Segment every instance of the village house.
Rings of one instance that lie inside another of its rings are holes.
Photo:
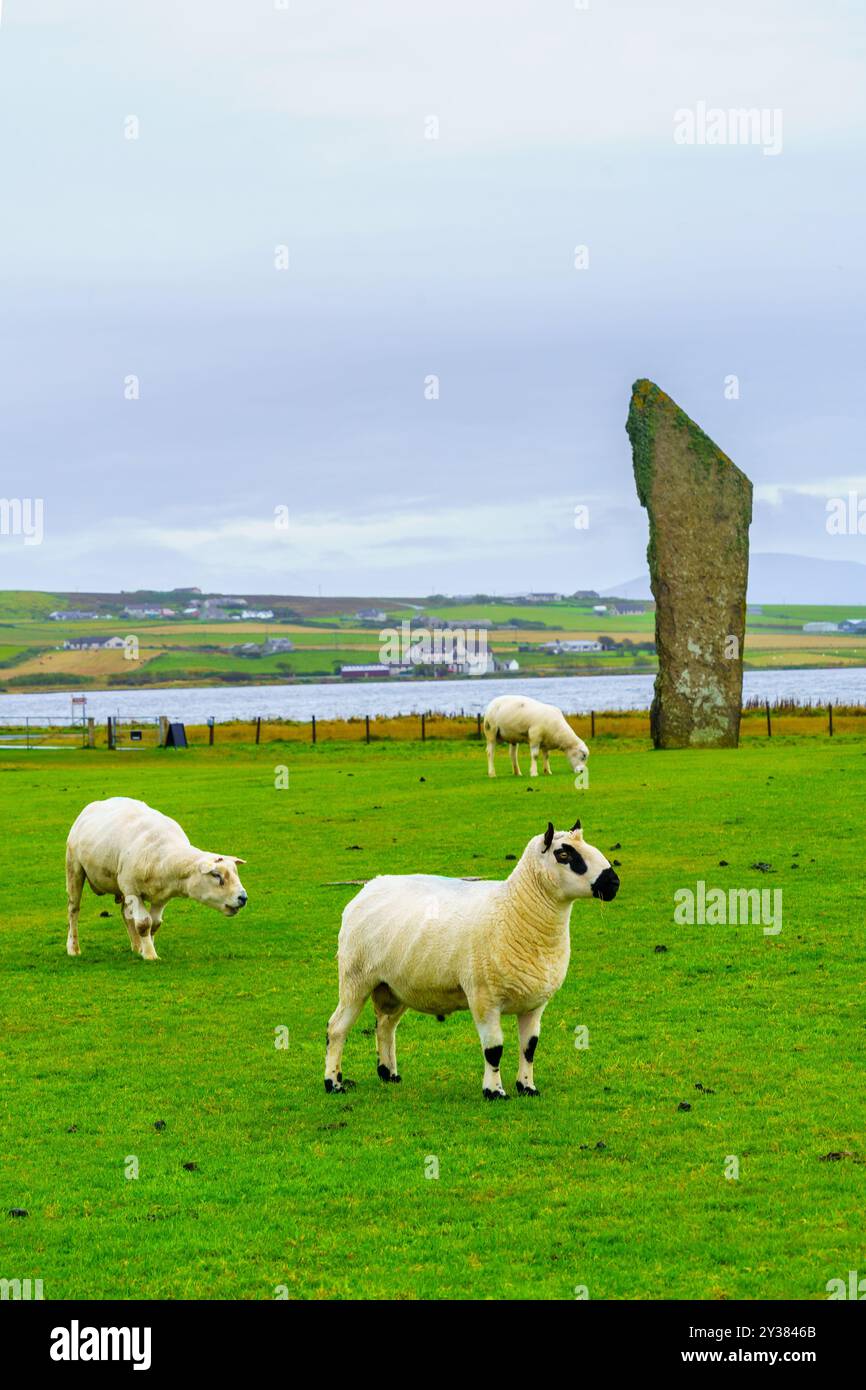
[[[602,643],[596,640],[574,639],[567,639],[541,644],[543,649],[553,654],[572,653],[588,653],[601,652],[603,648]]]
[[[124,639],[118,636],[106,637],[86,636],[65,640],[62,645],[62,650],[116,650],[123,649],[125,645]]]
[[[366,678],[385,678],[391,675],[391,667],[387,665],[378,663],[368,664],[345,664],[340,666],[340,676],[345,679]]]

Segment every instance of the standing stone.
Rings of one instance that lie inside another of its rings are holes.
[[[752,507],[752,483],[698,426],[657,385],[643,378],[634,384],[626,428],[632,445],[634,473],[639,499],[649,514],[648,563],[656,608],[655,633],[659,667],[651,710],[651,733],[656,748],[737,747],[740,725],[748,563],[748,536]]]

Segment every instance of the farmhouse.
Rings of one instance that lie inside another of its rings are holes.
[[[839,625],[833,622],[816,621],[818,622],[808,622],[804,624],[802,629],[804,633],[831,633],[839,631]]]
[[[159,618],[165,616],[174,616],[174,610],[170,609],[164,609],[158,606],[143,606],[134,605],[125,607],[121,610],[123,616],[131,618],[145,619],[150,618]]]
[[[68,621],[91,620],[96,619],[100,616],[95,612],[71,609],[63,611],[54,611],[49,614],[50,619],[56,621]]]
[[[377,663],[369,664],[343,664],[340,668],[340,674],[343,679],[366,678],[381,678],[390,676],[392,668],[388,665]]]
[[[543,649],[554,654],[599,652],[603,650],[602,642],[595,640],[573,640],[569,639],[541,644]]]
[[[63,650],[118,650],[124,648],[124,639],[118,636],[112,637],[82,637],[63,641]]]
[[[527,593],[513,593],[501,595],[501,601],[505,601],[518,604],[543,604],[562,601],[563,597],[562,593],[546,592],[531,592]]]

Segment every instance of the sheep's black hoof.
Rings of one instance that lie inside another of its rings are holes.
[[[484,1098],[489,1101],[502,1100],[506,1100],[510,1097],[503,1091],[496,1091],[484,1088],[483,1093]]]
[[[518,1094],[523,1096],[538,1097],[542,1094],[537,1088],[527,1086],[518,1081],[516,1084],[516,1089]]]
[[[400,1075],[395,1073],[391,1074],[386,1064],[380,1063],[377,1067],[377,1073],[380,1079],[386,1083],[399,1083],[402,1079]]]
[[[327,1077],[324,1082],[325,1092],[331,1094],[342,1094],[355,1086],[355,1082],[348,1079],[341,1079],[336,1082]]]

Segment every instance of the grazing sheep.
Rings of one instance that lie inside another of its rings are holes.
[[[73,824],[66,845],[66,869],[69,924],[67,954],[79,955],[78,917],[85,880],[97,895],[113,894],[122,911],[132,949],[150,961],[158,959],[153,940],[168,900],[187,896],[233,917],[248,900],[235,866],[247,862],[234,856],[218,855],[194,848],[178,823],[139,800],[116,796],[87,805]]]
[[[338,942],[340,1001],[328,1024],[325,1090],[340,1093],[353,1084],[342,1077],[341,1062],[346,1035],[371,994],[376,1017],[378,1073],[383,1081],[399,1082],[394,1041],[397,1023],[408,1008],[440,1017],[457,1010],[470,1009],[479,1034],[484,1057],[483,1096],[489,1100],[506,1096],[499,1073],[503,1047],[502,1014],[517,1014],[520,1048],[517,1093],[534,1097],[533,1063],[542,1012],[565,978],[570,954],[569,924],[572,902],[578,898],[614,899],[620,880],[602,853],[584,841],[579,820],[569,832],[555,832],[552,824],[531,840],[509,877],[503,881],[470,881],[428,875],[380,876],[369,882],[345,907]]]
[[[484,730],[487,742],[488,776],[496,776],[494,761],[497,736],[508,743],[514,776],[521,776],[518,761],[518,743],[529,743],[531,757],[530,776],[537,777],[537,755],[542,752],[544,773],[550,776],[549,751],[559,749],[565,753],[574,771],[578,772],[585,764],[589,754],[587,746],[571,729],[562,713],[557,707],[527,697],[500,696],[490,702],[484,716]]]

